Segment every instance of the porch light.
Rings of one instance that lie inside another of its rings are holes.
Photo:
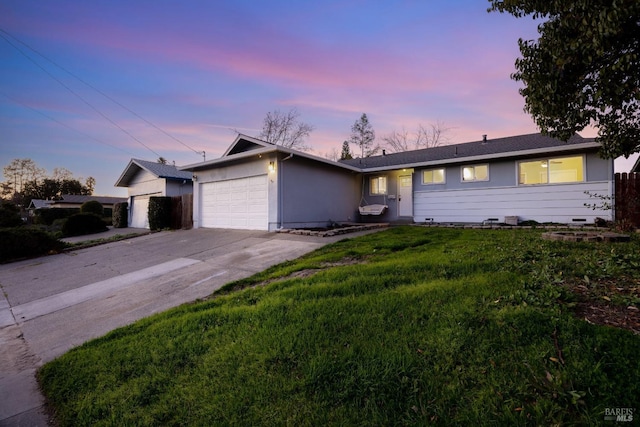
[[[272,173],[275,171],[275,165],[273,161],[270,161],[268,167],[269,172]]]

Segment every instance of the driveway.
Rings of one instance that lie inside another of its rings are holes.
[[[250,276],[271,266],[300,256],[327,244],[353,235],[330,237],[317,237],[263,232],[214,229],[198,229],[161,232],[56,255],[0,265],[0,411],[0,426],[47,425],[47,419],[43,409],[44,400],[37,387],[35,373],[38,367],[86,341],[147,316],[207,296],[228,282]]]

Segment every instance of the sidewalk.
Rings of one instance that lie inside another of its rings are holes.
[[[77,243],[95,240],[104,239],[108,239],[118,235],[123,236],[128,236],[132,237],[151,233],[150,229],[136,228],[116,228],[109,226],[108,230],[100,233],[85,235],[69,237],[62,238],[61,240],[67,243]]]

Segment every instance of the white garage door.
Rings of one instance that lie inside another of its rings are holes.
[[[149,198],[151,196],[133,196],[132,206],[131,221],[130,227],[137,228],[149,228],[148,214]]]
[[[252,177],[200,184],[200,226],[211,228],[268,230],[268,198],[267,175],[261,175]]]

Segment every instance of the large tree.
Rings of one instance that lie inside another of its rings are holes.
[[[300,121],[300,113],[294,108],[285,113],[278,110],[272,112],[268,112],[263,121],[263,128],[259,136],[260,139],[277,145],[300,150],[309,150],[310,148],[306,143],[306,139],[315,128],[311,125]]]
[[[361,158],[368,157],[376,154],[376,153],[381,147],[373,145],[375,140],[375,132],[365,113],[363,113],[359,119],[355,121],[351,128],[351,135],[349,141],[352,144],[356,145],[360,150]]]
[[[438,123],[427,125],[419,124],[415,132],[409,133],[404,127],[399,131],[395,131],[381,138],[391,152],[401,152],[425,148],[437,147],[448,141],[445,133],[450,129],[445,127],[443,123],[437,122]]]
[[[519,18],[530,15],[535,19],[544,20],[538,25],[539,40],[518,40],[522,57],[515,60],[516,71],[511,78],[526,85],[519,91],[525,97],[525,109],[544,133],[566,140],[589,125],[597,127],[603,155],[608,157],[627,156],[640,150],[640,0],[490,0],[490,11],[507,12]]]
[[[24,159],[13,159],[8,165],[3,168],[3,176],[7,179],[6,184],[12,188],[14,195],[22,192],[25,185],[28,182],[41,179],[46,175],[46,171],[42,168],[38,167],[36,163],[31,159],[26,158]]]

